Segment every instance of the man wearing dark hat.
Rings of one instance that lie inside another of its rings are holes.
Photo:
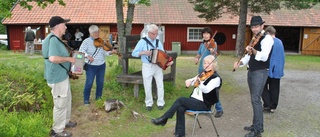
[[[248,66],[248,70],[247,79],[250,92],[251,99],[251,103],[253,108],[253,118],[252,125],[244,127],[244,129],[250,131],[250,133],[246,134],[245,137],[261,137],[261,133],[264,131],[263,126],[263,113],[262,106],[261,97],[266,81],[268,77],[269,65],[270,60],[269,56],[271,52],[272,46],[274,42],[272,37],[270,35],[266,35],[264,30],[263,30],[265,22],[262,20],[261,16],[253,16],[250,23],[250,27],[254,35],[255,39],[253,43],[257,43],[254,45],[250,45],[246,47],[247,54],[238,62],[233,63],[236,70],[239,67]]]
[[[65,68],[70,68],[71,63],[75,63],[75,59],[69,56],[68,51],[65,46],[61,40],[62,36],[64,35],[67,28],[65,24],[71,20],[67,19],[64,19],[59,16],[53,16],[49,22],[49,26],[52,32],[45,38],[43,42],[42,53],[45,60],[45,73],[44,71],[45,78],[49,87],[52,88],[51,93],[53,97],[54,104],[53,111],[53,124],[52,128],[50,132],[50,136],[55,137],[69,137],[73,134],[64,130],[66,127],[69,128],[74,127],[78,124],[70,121],[71,115],[71,102],[72,98],[71,95],[71,91],[68,72]]]

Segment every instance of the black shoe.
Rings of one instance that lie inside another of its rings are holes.
[[[251,132],[245,135],[245,137],[262,137],[261,134],[262,133],[252,131]]]
[[[72,135],[72,133],[65,131],[59,132],[61,133],[56,133],[55,131],[51,129],[50,133],[50,137],[71,137]]]
[[[146,109],[147,111],[151,111],[152,109],[152,107],[151,106],[147,106]]]
[[[244,129],[244,130],[249,131],[253,131],[253,125],[249,126],[245,126]]]
[[[267,108],[269,109],[264,109],[263,112],[268,113],[274,113],[275,109],[273,109]]]
[[[185,137],[185,135],[176,135],[173,137]]]
[[[162,116],[162,117],[154,119],[151,120],[152,123],[156,125],[162,125],[162,126],[166,125],[168,118],[166,118]]]
[[[219,111],[221,112],[216,112],[216,115],[215,113],[214,117],[219,118],[223,115],[223,111]]]
[[[165,106],[158,106],[158,110],[162,110],[164,107]]]
[[[274,113],[275,109],[270,109],[270,113]]]
[[[51,129],[49,133],[49,136],[51,137],[55,137],[56,135],[55,131],[52,129]]]
[[[246,126],[245,125],[244,130],[249,131],[254,131],[253,126],[253,125],[249,126]],[[260,132],[263,133],[265,131],[263,130]]]
[[[68,125],[67,123],[65,127],[68,128],[72,128],[77,126],[77,124],[78,123],[74,122],[69,121]]]

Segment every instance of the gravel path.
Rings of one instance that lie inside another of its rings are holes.
[[[285,76],[282,78],[281,83],[280,99],[278,107],[274,114],[268,113],[264,113],[264,128],[265,132],[261,136],[274,137],[316,137],[320,136],[320,121],[319,117],[320,107],[320,96],[319,91],[320,71],[307,71],[285,70]],[[229,79],[236,87],[232,93],[227,93],[221,92],[221,101],[224,108],[224,115],[220,118],[214,118],[216,126],[221,137],[240,137],[249,132],[243,130],[244,126],[252,124],[252,110],[247,83],[246,82],[246,69],[240,69],[233,73],[221,70],[219,73],[223,79]],[[204,116],[199,118],[202,125],[202,129],[196,128],[195,133],[197,137],[211,137],[216,136],[210,120]],[[165,136],[168,137],[173,136],[175,123],[175,120],[169,120],[167,125],[163,128],[167,128],[162,132],[150,136],[161,137]],[[193,119],[191,117],[187,117],[186,126],[186,135],[187,137],[191,136],[193,123]]]

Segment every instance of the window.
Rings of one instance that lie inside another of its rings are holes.
[[[200,42],[204,39],[202,39],[202,34],[201,32],[203,28],[197,27],[188,27],[187,30],[188,28],[187,33],[188,31],[187,40],[189,42]]]

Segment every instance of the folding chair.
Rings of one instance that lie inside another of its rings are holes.
[[[207,111],[198,111],[192,110],[188,110],[184,113],[186,114],[194,116],[194,123],[193,127],[192,136],[194,136],[195,126],[196,128],[196,121],[201,129],[202,128],[198,119],[199,114],[200,115],[204,115],[208,116],[211,120],[212,123],[217,136],[218,137],[219,137],[219,135],[213,120],[212,116],[214,112],[215,109],[214,108],[215,105],[212,105],[211,110]]]

